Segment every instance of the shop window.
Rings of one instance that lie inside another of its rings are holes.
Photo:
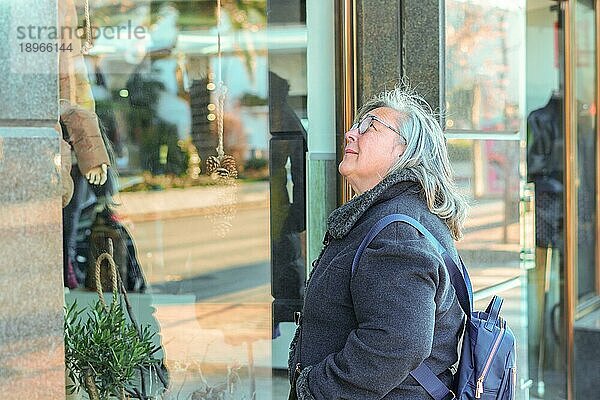
[[[447,131],[468,132],[497,132],[514,133],[520,131],[523,116],[522,99],[524,78],[522,67],[522,61],[524,53],[524,1],[505,1],[447,0],[445,4],[445,105],[445,127]]]
[[[90,2],[92,26],[100,29],[85,60],[97,113],[113,156],[109,174],[119,190],[108,196],[79,178],[80,190],[76,192],[77,209],[69,217],[74,228],[69,240],[73,247],[66,262],[80,285],[66,295],[67,304],[77,301],[80,308],[95,301],[95,278],[92,267],[97,256],[107,249],[107,238],[113,238],[114,256],[126,283],[137,320],[159,334],[154,336],[169,388],[165,398],[283,398],[287,393],[287,357],[294,311],[301,305],[305,275],[305,195],[304,174],[306,139],[306,22],[304,1],[268,5],[266,1],[192,1]],[[154,396],[165,390],[155,376],[146,376],[145,394]],[[112,35],[119,27],[120,37]]]

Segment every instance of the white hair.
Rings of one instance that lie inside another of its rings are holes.
[[[463,226],[466,218],[468,206],[466,199],[459,191],[453,179],[453,173],[449,159],[444,134],[431,108],[423,98],[409,90],[397,87],[391,90],[380,93],[364,104],[355,116],[355,121],[359,121],[367,113],[377,108],[388,107],[397,111],[399,115],[395,125],[406,141],[406,149],[396,163],[392,165],[386,175],[387,176],[402,170],[410,170],[417,179],[422,187],[424,196],[430,211],[440,217],[446,223],[455,241],[463,237]]]

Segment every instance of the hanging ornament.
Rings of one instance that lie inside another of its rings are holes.
[[[218,137],[217,156],[208,156],[206,162],[206,172],[214,179],[236,179],[238,175],[235,159],[231,156],[224,153],[223,138],[224,129],[223,125],[224,115],[224,106],[227,89],[222,79],[222,61],[221,38],[221,0],[217,0],[217,55],[218,64],[217,113],[217,129]]]
[[[213,224],[213,230],[217,236],[224,238],[230,230],[232,226],[232,221],[237,211],[238,195],[237,180],[238,175],[235,158],[224,153],[224,129],[223,125],[224,117],[224,107],[227,89],[222,79],[222,67],[221,34],[220,30],[221,24],[221,1],[217,0],[217,47],[218,51],[217,58],[218,62],[217,73],[217,102],[216,106],[217,122],[218,145],[216,149],[217,155],[207,157],[206,162],[206,170],[209,175],[219,183],[218,198],[218,206],[213,213],[209,214]]]
[[[219,158],[214,156],[209,156],[206,161],[207,167],[207,173],[215,179],[222,178],[229,178],[227,177],[237,178],[238,176],[235,160],[232,156],[225,155],[221,161]]]
[[[235,158],[224,153],[223,144],[224,131],[223,122],[225,97],[227,90],[222,81],[219,82],[217,106],[217,125],[218,139],[217,156],[208,156],[206,162],[206,169],[208,174],[215,179],[237,178],[238,175]]]
[[[89,0],[85,0],[84,9],[85,16],[84,20],[86,32],[86,40],[81,49],[81,54],[87,55],[92,48],[93,47],[92,40],[91,26],[90,17],[89,4]]]

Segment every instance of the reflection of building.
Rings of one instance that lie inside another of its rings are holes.
[[[237,117],[244,129],[237,143],[242,139],[248,144],[244,159],[250,158],[250,154],[267,154],[268,138],[266,132],[268,120],[264,110],[267,101],[266,50],[271,51],[271,67],[276,69],[278,54],[283,54],[283,61],[297,50],[306,47],[306,28],[300,25],[275,25],[250,31],[241,36],[230,23],[225,23],[221,37],[222,61],[217,60],[217,31],[209,26],[201,29],[179,31],[172,18],[163,18],[157,28],[147,30],[143,38],[136,41],[112,40],[101,37],[92,52],[98,60],[96,64],[110,76],[107,80],[108,91],[116,92],[124,88],[128,89],[128,96],[133,106],[140,105],[134,98],[142,88],[152,89],[142,102],[153,100],[151,115],[173,125],[178,139],[183,140],[191,136],[193,142],[199,149],[200,158],[204,159],[213,153],[216,146],[215,125],[215,116],[217,81],[216,72],[221,62],[228,90],[225,109],[233,117]],[[140,140],[133,127],[123,126],[122,130],[131,153],[139,154]],[[305,83],[302,79],[302,70],[296,71],[292,68],[294,79],[292,93],[299,92]],[[139,17],[145,13],[150,16],[151,10],[141,4],[127,13]],[[134,171],[144,167],[133,156],[126,168]],[[287,60],[278,68],[289,69],[290,65],[297,65],[306,62],[302,57],[292,64]],[[122,53],[129,54],[136,50],[137,58],[123,57]],[[168,41],[171,29],[177,35]],[[133,77],[138,86],[131,88]],[[122,81],[125,76],[129,77],[127,83]],[[120,110],[121,114],[128,114],[127,110]],[[147,119],[148,115],[144,114],[142,118]]]
[[[459,249],[474,278],[477,306],[496,293],[506,297],[505,315],[519,339],[519,398],[594,398],[586,391],[596,382],[598,294],[600,290],[597,207],[598,173],[598,75],[597,10],[584,0],[563,1],[560,9],[550,0],[504,1],[446,0],[444,18],[436,2],[409,0],[395,3],[364,0],[334,2],[276,1],[226,3],[219,61],[214,3],[204,2],[93,3],[92,24],[120,25],[124,18],[146,28],[141,39],[99,39],[87,60],[98,113],[110,130],[122,182],[130,187],[121,196],[117,211],[132,232],[142,267],[153,291],[139,296],[156,307],[172,378],[188,394],[203,390],[198,367],[211,385],[233,381],[240,397],[283,398],[287,387],[281,375],[293,326],[291,313],[301,305],[302,281],[320,247],[327,213],[351,194],[335,174],[342,134],[363,100],[406,76],[435,108],[444,107],[449,150],[459,186],[475,203]],[[57,140],[53,127],[56,118],[55,53],[22,53],[10,29],[21,24],[54,25],[56,4],[35,5],[40,11],[32,15],[26,1],[12,7],[11,22],[4,21],[0,48],[6,56],[0,64],[0,180],[8,187],[0,193],[0,272],[3,284],[0,299],[0,393],[38,393],[37,398],[64,398],[61,344],[63,291],[60,285],[60,204]],[[243,173],[237,187],[193,186],[186,180],[194,148],[201,160],[216,154],[218,67],[228,88],[224,118],[225,152],[234,155]],[[221,210],[236,211],[228,237],[216,239],[211,230]],[[553,217],[554,240],[539,241],[545,217]],[[535,113],[552,98],[562,99],[549,118]],[[542,139],[549,123],[560,120],[549,142]],[[151,171],[152,181],[136,191],[146,177],[141,170]],[[547,179],[563,159],[561,175]]]

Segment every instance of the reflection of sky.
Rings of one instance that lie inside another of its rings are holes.
[[[254,71],[250,71],[242,55],[238,56],[224,56],[222,59],[222,79],[227,88],[228,103],[231,104],[231,100],[238,99],[246,93],[250,93],[263,98],[267,98],[268,90],[267,58],[263,55],[254,55],[252,61],[253,61]],[[211,71],[215,73],[215,78],[217,77],[218,61],[217,57],[212,57],[210,63]]]
[[[268,98],[268,75],[267,50],[282,52],[297,52],[306,49],[307,33],[305,25],[272,25],[265,29],[240,31],[232,29],[227,13],[223,12],[221,28],[222,79],[227,88],[225,110],[240,118],[247,137],[248,149],[268,150],[268,111],[266,106],[242,108],[241,112],[234,110],[244,94],[251,94],[264,99]],[[130,38],[113,39],[105,37],[98,37],[90,54],[106,56],[105,62],[116,61],[124,61],[132,65],[139,63],[147,52],[154,49],[172,48],[176,52],[192,57],[209,58],[210,72],[214,73],[214,83],[218,84],[217,32],[216,28],[191,31],[178,31],[177,22],[179,15],[175,8],[166,5],[160,8],[160,18],[151,27],[147,26],[150,14],[150,8],[146,6],[135,7],[126,14],[133,27],[146,26],[145,35],[142,39]],[[146,78],[161,82],[165,85],[165,92],[158,97],[157,111],[159,118],[177,125],[179,138],[183,138],[189,134],[191,127],[190,106],[177,96],[178,86],[176,78],[177,62],[175,58],[153,60],[152,70],[147,72]]]
[[[166,91],[172,94],[177,94],[178,90],[178,85],[176,73],[177,67],[177,60],[173,58],[165,58],[163,59],[159,59],[153,60],[150,73],[145,75],[145,79],[158,81],[162,83]]]
[[[173,32],[166,37],[157,37],[157,31],[146,32],[143,39],[128,38],[124,37],[119,39],[101,36],[96,39],[90,54],[116,54],[125,55],[127,60],[134,63],[139,61],[148,49],[167,48],[171,46],[164,43],[176,43],[175,48],[179,51],[187,54],[213,56],[217,54],[217,32],[213,29],[179,32],[175,36]],[[223,54],[230,54],[242,50],[247,50],[261,52],[268,50],[274,50],[281,51],[306,49],[307,41],[307,31],[305,26],[297,25],[287,25],[271,27],[254,32],[246,31],[230,31],[221,33],[221,50]]]
[[[250,71],[244,58],[241,56],[227,56],[222,58],[222,79],[227,88],[225,111],[230,113],[234,104],[238,102],[244,94],[249,93],[260,97],[266,99],[268,95],[268,68],[266,55],[254,55],[253,60],[254,71]],[[260,149],[264,151],[268,151],[268,141],[269,137],[268,128],[268,113],[266,107],[247,108],[243,108],[241,113],[235,116],[240,118],[242,125],[247,136],[248,149]],[[215,72],[215,76],[217,76],[218,61],[217,57],[212,57],[210,62],[211,70]]]
[[[177,96],[177,94],[170,93],[167,91],[161,91],[158,95],[158,101],[156,105],[156,112],[158,117],[165,121],[175,125],[177,129],[178,139],[185,139],[189,137],[191,130],[191,110],[188,102]]]
[[[240,115],[247,137],[248,150],[255,149],[259,149],[266,153],[268,150],[268,141],[270,138],[268,127],[268,110],[267,105],[263,107],[249,108],[243,108]]]

